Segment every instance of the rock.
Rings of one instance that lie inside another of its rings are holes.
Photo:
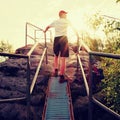
[[[27,61],[23,58],[15,58],[11,57],[4,62],[0,63],[0,100],[5,99],[18,97],[22,97],[26,96],[26,92],[27,78],[26,80],[27,74]],[[77,59],[76,55],[77,49],[76,45],[71,45],[69,46],[73,49],[70,50],[70,56],[68,60],[67,58],[67,65],[66,72],[73,81],[70,84],[71,91],[71,95],[73,100],[73,104],[75,116],[75,120],[82,120],[82,119],[86,120],[87,116],[88,108],[88,97],[86,96],[86,92],[84,84],[83,79],[79,65],[77,65]],[[48,64],[46,64],[46,58],[43,60],[39,74],[31,96],[30,116],[31,120],[42,120],[42,115],[45,99],[46,91],[48,83],[49,77],[50,77],[52,72],[53,72],[53,52],[52,43],[49,43],[47,52],[48,54]],[[15,102],[1,103],[0,106],[0,120],[12,120],[10,119],[19,120],[26,120],[27,118],[27,107],[26,100],[21,100],[23,101]],[[30,76],[30,83],[31,83],[33,79],[40,59],[41,59],[41,55],[43,51],[44,45],[39,44],[34,50],[32,54],[30,64],[31,62],[30,71],[31,75]],[[88,64],[88,54],[85,50],[78,53],[80,54],[80,58],[83,63],[84,68],[86,75],[88,72],[89,67]],[[22,54],[26,55],[30,49],[31,49],[32,45],[28,45],[23,47],[19,48],[14,52],[17,54]],[[77,66],[79,70],[77,72]],[[98,98],[101,98],[100,94]]]
[[[79,97],[73,105],[74,109],[74,112],[75,120],[87,120],[88,118],[88,103],[89,101],[87,96],[83,97]]]

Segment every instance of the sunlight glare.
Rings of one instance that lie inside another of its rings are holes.
[[[79,35],[79,38],[82,34],[82,30],[83,32],[86,28],[86,27],[83,14],[81,11],[82,10],[75,10],[71,11],[68,15],[68,18],[71,22],[73,26],[77,31]],[[68,35],[69,41],[70,43],[74,43],[77,42],[77,38],[73,30],[69,29],[68,30]]]

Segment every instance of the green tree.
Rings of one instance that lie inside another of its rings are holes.
[[[9,44],[8,41],[2,40],[0,42],[0,52],[7,53],[12,53],[13,51],[12,45]],[[0,56],[0,62],[4,61],[4,59],[5,61],[7,57],[4,57]]]
[[[104,20],[102,16],[101,17],[100,13],[96,13],[90,16],[86,16],[86,23],[89,29],[90,27],[91,31],[94,31],[94,37],[91,38],[90,35],[89,36],[87,32],[87,36],[84,40],[91,50],[96,51],[101,51],[102,50],[104,45],[103,44],[101,38],[96,38],[95,35],[98,30],[98,28],[99,30],[104,21],[102,20]]]
[[[87,17],[86,21],[87,25],[95,31],[98,29],[103,22],[103,18],[98,11],[97,13],[96,13],[92,15]]]
[[[11,53],[13,52],[12,44],[11,46],[8,41],[1,40],[0,43],[0,52],[4,52]]]
[[[104,70],[105,79],[102,82],[102,88],[103,86],[102,93],[103,91],[105,95],[104,99],[106,102],[105,104],[110,108],[114,110],[115,111],[120,114],[120,93],[119,95],[120,91],[120,68],[119,70],[120,66],[120,60],[116,60],[112,59],[104,58],[102,62],[102,67]]]
[[[107,38],[106,41],[106,46],[104,50],[104,52],[115,53],[115,54],[118,53],[119,55],[119,52],[116,52],[119,50],[120,46],[120,31],[118,29],[120,26],[120,22],[116,21],[113,19],[106,19],[106,22],[104,23],[104,27],[103,31],[105,32]]]
[[[102,60],[102,64],[101,64],[103,69],[104,69],[105,78],[102,83],[103,88],[102,91],[103,92],[106,94],[104,100],[106,101],[106,105],[110,108],[116,112],[120,114],[120,93],[119,95],[120,91],[120,68],[119,70],[120,66],[120,60],[116,60],[108,58],[103,58]],[[104,23],[104,31],[107,37],[106,44],[105,48],[103,52],[108,53],[120,54],[120,31],[115,28],[118,28],[119,26],[118,21],[116,21],[112,19],[107,19],[107,22]]]
[[[116,0],[116,3],[120,2],[120,0]]]
[[[104,92],[105,96],[104,98],[105,102],[104,104],[113,110],[120,114],[120,93],[120,60],[116,60],[108,58],[102,58],[101,61],[101,65],[104,72],[105,78],[102,82],[101,85],[102,85],[102,89],[101,92]],[[90,27],[91,28],[95,31],[102,25],[103,26],[103,30],[106,36],[105,46],[102,52],[109,53],[120,54],[120,30],[117,28],[120,28],[120,22],[119,22],[114,19],[103,17],[99,15],[101,14],[96,14],[92,16],[87,18],[87,23]],[[87,39],[88,46],[92,49],[90,50],[99,51],[99,48],[98,50],[100,43],[101,42],[95,39],[93,40],[88,37],[86,38],[90,40],[89,43]],[[119,2],[120,0],[118,1]]]

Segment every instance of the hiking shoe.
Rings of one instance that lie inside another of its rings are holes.
[[[55,69],[54,74],[55,77],[58,77],[58,69]]]
[[[62,83],[67,82],[67,81],[64,76],[65,75],[60,75],[60,77],[59,82]]]

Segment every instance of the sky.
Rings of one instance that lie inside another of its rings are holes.
[[[70,19],[70,20],[76,28],[78,30],[80,30],[85,29],[84,20],[85,13],[90,15],[97,12],[100,12],[101,15],[107,15],[113,17],[120,18],[120,3],[116,3],[115,0],[0,0],[0,40],[4,40],[9,42],[13,47],[15,49],[19,47],[21,47],[25,45],[25,26],[26,22],[32,23],[33,24],[43,29],[48,25],[54,20],[58,18],[58,13],[60,10],[64,10],[68,12],[68,19]]]

